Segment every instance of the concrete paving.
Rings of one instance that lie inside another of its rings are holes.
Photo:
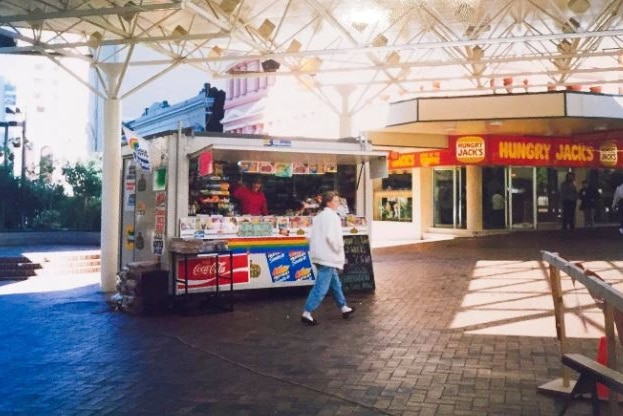
[[[554,251],[593,270],[617,286],[621,281],[623,239],[614,228],[599,228],[563,234],[559,231],[525,232],[486,237],[458,239],[373,249],[376,292],[346,294],[357,310],[350,320],[343,320],[329,298],[315,314],[320,323],[317,327],[302,326],[299,317],[307,290],[288,291],[238,299],[233,312],[182,316],[172,313],[155,317],[136,316],[112,310],[99,290],[99,276],[35,278],[23,282],[0,282],[0,332],[2,336],[0,359],[0,415],[221,415],[225,416],[302,415],[328,416],[401,415],[555,415],[563,402],[562,397],[537,391],[538,387],[560,377],[562,370],[546,267],[540,260],[540,250]],[[570,350],[594,357],[604,321],[581,286],[575,287],[566,277],[564,284]],[[580,400],[572,405],[566,415],[591,415],[589,402]]]

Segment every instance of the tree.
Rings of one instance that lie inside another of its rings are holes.
[[[19,199],[19,182],[10,174],[10,170],[6,169],[0,169],[0,229],[10,229],[14,227],[16,220],[19,216],[17,204]]]
[[[90,160],[86,162],[78,162],[74,165],[67,164],[62,168],[62,172],[68,185],[72,188],[73,196],[68,198],[66,202],[64,219],[66,227],[73,229],[80,229],[99,230],[101,218],[101,207],[102,175],[101,160]]]

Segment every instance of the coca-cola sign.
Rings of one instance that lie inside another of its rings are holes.
[[[177,258],[177,293],[183,293],[186,288],[185,276],[188,269],[188,278],[187,285],[189,291],[197,292],[203,289],[216,287],[218,275],[218,286],[229,286],[231,277],[233,280],[233,284],[241,284],[249,282],[249,276],[248,257],[246,253],[236,254],[231,256],[231,265],[229,255],[211,256],[192,258],[188,258],[186,263],[183,258]]]
[[[191,272],[190,271],[190,276],[194,276],[196,278],[202,278],[215,279],[217,275],[229,278],[227,270],[228,261],[219,260],[218,263],[215,261],[201,261],[195,264]]]

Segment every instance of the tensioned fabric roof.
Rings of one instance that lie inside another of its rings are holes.
[[[356,111],[373,99],[402,100],[419,96],[481,94],[504,90],[504,83],[519,90],[545,91],[547,87],[563,89],[568,85],[590,86],[603,85],[603,92],[618,93],[621,82],[621,49],[623,42],[623,0],[192,0],[9,0],[0,2],[0,53],[41,54],[62,64],[62,56],[86,60],[99,70],[102,80],[108,83],[107,98],[122,98],[177,65],[186,64],[205,70],[209,79],[253,77],[270,72],[277,76],[292,76],[324,98],[329,105],[337,93],[344,93],[346,84],[352,97],[349,112]],[[123,82],[126,72],[134,70],[145,71],[145,79],[135,86]],[[145,46],[155,53],[139,57],[134,52],[137,45]],[[251,61],[260,62],[260,66],[247,65]]]

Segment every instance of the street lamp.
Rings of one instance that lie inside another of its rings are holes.
[[[4,159],[4,168],[5,172],[8,172],[9,168],[8,164],[9,160],[13,160],[14,156],[13,152],[9,152],[9,135],[10,127],[14,127],[21,126],[22,128],[24,140],[25,140],[25,120],[19,121],[15,120],[5,121],[0,121],[0,127],[4,127],[4,142],[2,152]],[[5,115],[9,114],[16,115],[21,115],[21,111],[18,107],[14,110],[9,107],[5,107]],[[15,147],[15,141],[14,144]]]

